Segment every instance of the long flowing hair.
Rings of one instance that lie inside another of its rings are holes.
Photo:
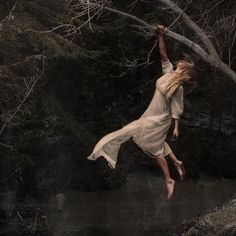
[[[190,83],[196,84],[197,73],[195,67],[194,63],[185,61],[186,60],[181,60],[178,65],[177,68],[179,69],[173,72],[173,76],[170,77],[169,81],[165,87],[164,91],[164,95],[168,98],[170,98],[177,88],[185,83],[192,82]]]

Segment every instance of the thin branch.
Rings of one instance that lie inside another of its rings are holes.
[[[24,224],[24,221],[18,210],[17,209],[17,214],[20,219],[22,224]]]
[[[44,57],[43,58],[43,68],[41,73],[38,77],[32,84],[30,88],[26,94],[24,98],[20,103],[16,109],[3,125],[1,129],[0,130],[0,136],[4,130],[6,126],[14,117],[21,108],[22,106],[28,98],[37,82],[38,82],[40,78],[41,79],[44,73],[45,68],[45,64]]]
[[[8,149],[13,150],[14,150],[13,146],[6,144],[2,142],[0,142],[0,145]]]
[[[176,18],[167,28],[168,29],[169,29],[180,19],[187,9],[192,1],[193,0],[189,1],[188,5],[184,8],[186,9],[183,9],[181,13],[179,13],[179,14]]]
[[[156,40],[153,46],[149,52],[148,53],[147,62],[146,60],[147,64],[149,64],[151,55],[153,51],[157,44],[157,40]]]
[[[13,6],[9,12],[9,14],[1,21],[3,22],[7,21],[14,20],[14,16],[13,13],[16,8],[18,1],[19,0],[16,0]]]
[[[5,182],[12,176],[16,173],[18,173],[20,168],[19,167],[17,168],[13,171],[6,177],[4,179],[0,180],[0,184],[4,183]]]

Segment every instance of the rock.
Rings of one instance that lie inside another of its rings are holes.
[[[236,222],[232,223],[227,224],[219,234],[219,236],[235,236],[236,234]]]
[[[200,216],[189,220],[183,224],[179,226],[174,229],[172,234],[171,235],[175,236],[179,235],[184,236],[213,236],[211,235],[220,236],[236,236],[236,199],[232,200],[221,207],[210,210],[212,211],[206,212]]]
[[[230,206],[235,207],[236,207],[236,199],[234,199],[230,201],[229,204]]]

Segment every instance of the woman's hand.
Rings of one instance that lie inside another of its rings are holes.
[[[165,31],[165,26],[161,25],[157,25],[156,32],[160,35],[162,35]]]
[[[175,127],[173,133],[173,139],[177,139],[179,136],[179,128]]]
[[[179,118],[175,118],[175,128],[174,128],[172,140],[174,140],[178,138],[179,136],[179,132],[180,134],[179,130],[180,124],[180,119]]]

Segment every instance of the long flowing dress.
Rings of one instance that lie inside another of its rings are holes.
[[[122,128],[108,134],[101,138],[94,148],[91,154],[86,158],[89,160],[95,160],[101,156],[105,158],[111,168],[115,168],[119,151],[121,144],[132,137],[134,142],[147,154],[153,158],[161,154],[165,156],[170,154],[172,151],[167,142],[165,141],[171,124],[172,118],[178,119],[183,114],[183,85],[178,86],[174,93],[172,95],[170,99],[167,99],[163,92],[168,81],[174,71],[172,63],[169,61],[167,62],[162,62],[162,70],[164,75],[157,79],[155,92],[151,101],[148,107],[141,117],[129,123]]]

